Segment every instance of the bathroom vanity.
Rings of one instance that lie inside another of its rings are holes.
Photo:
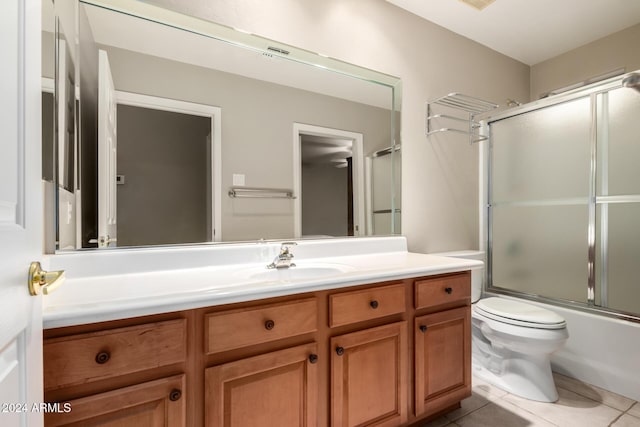
[[[185,269],[179,273],[187,280],[190,274],[201,283],[193,288],[176,282],[172,306],[160,297],[137,298],[138,289],[110,301],[103,285],[136,275],[98,277],[97,294],[86,290],[93,285],[85,278],[71,279],[65,285],[69,299],[60,294],[45,308],[44,355],[44,382],[46,402],[70,402],[72,412],[47,414],[46,425],[63,425],[92,420],[116,420],[127,425],[214,426],[354,426],[359,425],[406,426],[455,408],[471,393],[470,270],[482,266],[481,262],[409,253],[405,250],[363,253],[356,256],[340,256],[299,259],[287,279],[285,271],[266,271],[261,263],[209,268],[228,285],[215,287],[216,278],[201,269]],[[153,289],[154,281],[144,272],[136,288]],[[297,249],[302,253],[323,250],[302,244]],[[165,273],[156,273],[158,289],[162,292]],[[342,271],[332,274],[327,271],[341,265]],[[393,238],[402,247],[403,238]],[[259,277],[260,281],[238,278]]]

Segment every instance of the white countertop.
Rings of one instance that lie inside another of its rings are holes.
[[[68,271],[68,279],[58,290],[46,297],[43,318],[45,328],[52,328],[127,318],[288,295],[371,283],[375,282],[482,268],[484,263],[478,261],[412,253],[400,250],[391,252],[372,251],[368,253],[348,256],[328,256],[295,259],[297,266],[291,268],[301,270],[310,267],[321,267],[336,268],[336,272],[320,277],[288,277],[286,271],[267,270],[265,262],[238,263],[184,268],[172,268],[134,272],[128,271],[119,274],[117,268],[112,269],[116,274],[93,274],[74,275],[72,271]],[[265,271],[281,276],[281,279],[260,277]]]

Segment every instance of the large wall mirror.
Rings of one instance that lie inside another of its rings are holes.
[[[44,127],[50,131],[43,146],[47,154],[42,177],[50,183],[51,193],[47,219],[50,251],[210,242],[398,234],[400,230],[400,79],[384,74],[137,1],[82,1],[64,11],[43,0],[43,86],[52,86],[56,99],[43,98]]]

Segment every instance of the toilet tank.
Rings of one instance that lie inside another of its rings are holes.
[[[486,269],[482,268],[471,270],[471,302],[475,303],[481,298],[483,283]],[[485,251],[467,250],[457,251],[437,253],[433,253],[432,255],[444,256],[457,258],[477,260],[485,262]]]

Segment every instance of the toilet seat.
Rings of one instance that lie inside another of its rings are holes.
[[[508,324],[538,329],[562,329],[566,327],[566,321],[559,315],[549,310],[534,305],[497,297],[482,299],[474,305],[474,310],[479,314],[496,321]]]

